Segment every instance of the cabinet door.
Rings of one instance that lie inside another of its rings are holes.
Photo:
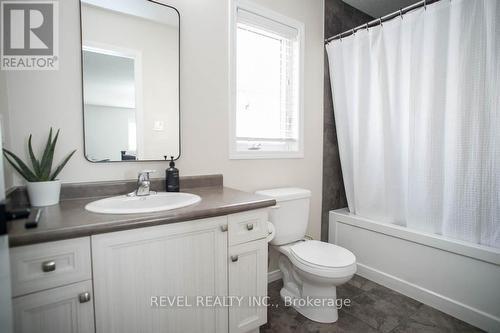
[[[94,332],[94,314],[92,298],[92,283],[90,280],[31,294],[13,299],[14,325],[15,332],[20,333],[89,333]],[[85,292],[89,294],[88,298],[83,297]]]
[[[211,332],[215,333],[227,332],[228,318],[227,308],[196,304],[196,296],[227,296],[227,232],[220,226],[227,225],[227,217],[220,217],[124,231],[92,236],[92,250],[96,315],[96,329],[97,333],[156,332]]]
[[[229,331],[232,333],[243,333],[251,331],[266,323],[267,319],[267,310],[265,304],[262,303],[267,295],[267,256],[268,252],[267,243],[265,239],[254,241],[230,247],[229,252],[229,295],[244,297],[240,306],[234,306],[229,308]]]

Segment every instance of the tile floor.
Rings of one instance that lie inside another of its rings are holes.
[[[468,333],[483,332],[481,330],[412,299],[357,275],[355,275],[351,281],[337,288],[338,297],[351,299],[351,306],[339,310],[339,320],[332,324],[321,324],[309,320],[290,307],[285,307],[280,297],[279,292],[282,286],[281,280],[269,284],[270,303],[276,306],[268,306],[268,323],[260,328],[260,333],[314,332],[371,333],[445,333]]]

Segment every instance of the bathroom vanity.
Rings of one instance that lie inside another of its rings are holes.
[[[12,286],[15,332],[96,332],[100,333],[127,332],[254,332],[267,321],[265,303],[248,305],[249,297],[254,301],[267,295],[267,264],[268,208],[276,202],[260,196],[218,186],[186,189],[185,191],[201,196],[202,200],[198,205],[153,214],[107,215],[86,212],[83,207],[96,198],[63,200],[60,205],[46,208],[39,227],[31,230],[22,228],[22,223],[15,222],[10,226]],[[233,306],[227,306],[230,299],[226,296],[245,297],[240,305],[233,299]]]

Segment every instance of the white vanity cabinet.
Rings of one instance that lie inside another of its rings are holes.
[[[267,322],[267,309],[264,302],[267,295],[267,243],[266,239],[262,239],[230,247],[229,256],[230,260],[228,269],[229,273],[229,295],[236,295],[244,298],[240,306],[229,308],[229,332],[234,333],[243,333],[250,332]]]
[[[94,332],[94,310],[92,301],[93,297],[91,275],[90,248],[90,237],[81,238],[17,247],[10,249],[13,304],[14,330],[18,333],[69,333],[89,333]]]
[[[103,234],[92,236],[92,255],[94,283],[96,328],[97,333],[155,332],[218,333],[222,332],[241,333],[255,331],[266,322],[266,306],[248,306],[249,296],[258,300],[267,295],[267,209],[260,209],[231,215]],[[241,305],[227,306],[228,296],[245,297]]]
[[[170,332],[237,333],[256,332],[267,320],[267,311],[263,299],[267,294],[267,208],[224,216],[107,233],[81,238],[11,248],[11,259],[15,332],[85,333],[92,332],[103,333]],[[240,297],[243,303],[232,302],[233,306],[227,306],[231,296]]]
[[[227,296],[227,234],[224,230],[227,223],[227,217],[214,218],[124,231],[92,236],[96,321],[96,331],[100,333],[171,332],[227,332],[227,309],[220,307],[197,307],[195,296]],[[160,300],[156,303],[151,297],[169,297],[162,306]]]
[[[13,302],[14,324],[15,332],[30,333],[34,332],[41,333],[89,333],[94,332],[94,311],[91,299],[92,291],[92,281],[88,280],[79,283],[73,284],[14,298]],[[79,299],[82,298],[83,302]]]
[[[267,295],[267,280],[268,246],[266,238],[268,234],[267,220],[268,214],[266,210],[257,210],[228,216],[229,230],[229,259],[228,275],[229,295],[243,297],[242,302],[239,306],[229,308],[229,333],[243,333],[250,332],[267,322],[267,310],[264,302]]]

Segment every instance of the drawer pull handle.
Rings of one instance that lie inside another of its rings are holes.
[[[220,226],[222,232],[224,232],[228,231],[228,225],[226,224]]]
[[[233,262],[237,262],[239,258],[238,255],[232,255],[231,258],[232,263]]]
[[[80,294],[79,293],[78,298],[80,303],[84,303],[90,301],[91,297],[90,293],[88,292],[84,292]]]
[[[46,261],[42,263],[42,271],[45,272],[51,272],[56,270],[56,265],[55,261]]]
[[[251,231],[252,229],[253,231],[254,225],[254,224],[247,224],[247,230]]]

